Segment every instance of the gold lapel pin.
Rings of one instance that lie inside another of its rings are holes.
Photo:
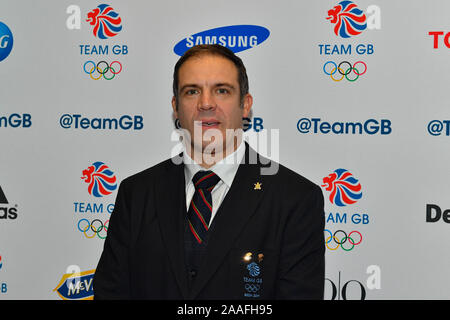
[[[261,262],[263,260],[264,256],[264,254],[260,253],[258,255],[258,262]]]
[[[247,262],[251,260],[252,258],[252,254],[251,252],[247,252],[244,256],[244,261],[248,261]]]
[[[262,190],[261,185],[262,187],[262,183],[258,182],[257,181],[254,185],[254,190]]]

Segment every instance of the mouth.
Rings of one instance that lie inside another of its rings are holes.
[[[219,126],[221,122],[214,119],[206,119],[208,120],[204,120],[198,121],[200,125],[204,128],[215,128]]]

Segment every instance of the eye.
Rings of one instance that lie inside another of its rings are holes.
[[[218,88],[217,91],[219,94],[228,94],[229,92],[229,90],[225,88]]]
[[[193,95],[198,93],[198,90],[196,89],[189,89],[184,93],[187,95]]]

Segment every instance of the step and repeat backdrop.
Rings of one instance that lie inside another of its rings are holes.
[[[278,1],[256,0],[131,1],[1,0],[0,5],[0,299],[92,299],[94,290],[92,280],[103,246],[118,187],[123,179],[171,157],[178,144],[171,104],[173,67],[180,55],[196,44],[217,43],[230,48],[241,57],[246,65],[254,101],[252,117],[243,120],[247,138],[252,146],[321,186],[325,200],[325,220],[326,264],[325,299],[449,299],[450,235],[450,109],[449,101],[450,1],[331,0],[311,1],[289,0]],[[75,274],[81,281],[71,281]]]

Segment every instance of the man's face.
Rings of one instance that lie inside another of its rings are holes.
[[[220,56],[206,54],[190,58],[179,68],[178,85],[179,90],[178,111],[176,108],[175,96],[172,100],[172,105],[175,115],[179,120],[182,128],[188,130],[192,138],[192,147],[203,150],[212,141],[194,141],[194,130],[203,134],[207,133],[208,130],[215,129],[221,132],[223,146],[225,147],[227,129],[238,129],[242,128],[242,117],[248,117],[250,109],[252,105],[252,98],[249,93],[244,97],[243,104],[241,108],[239,83],[238,82],[238,72],[236,66],[229,60]]]

